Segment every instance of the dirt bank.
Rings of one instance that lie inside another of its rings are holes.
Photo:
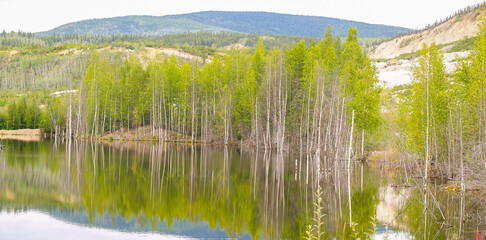
[[[117,130],[110,133],[106,133],[100,136],[98,140],[111,142],[112,141],[156,141],[184,143],[200,143],[216,145],[224,145],[223,137],[212,136],[214,137],[209,137],[203,142],[199,137],[195,137],[194,140],[191,137],[190,133],[186,134],[182,134],[172,131],[160,129],[155,129],[154,133],[151,126],[143,126],[145,127],[130,128],[129,132],[127,128]],[[249,148],[253,146],[252,140],[247,140],[241,141],[237,140],[233,140],[228,143],[228,145],[233,146],[237,146],[243,148]],[[83,139],[90,139],[89,135],[88,137],[83,137]]]
[[[18,130],[0,130],[0,139],[9,139],[25,141],[40,141],[42,136],[42,131],[39,129],[20,129]]]
[[[42,134],[41,130],[39,129],[21,129],[17,130],[0,130],[0,136],[8,136],[6,135],[15,136],[21,135],[24,136],[41,136]]]
[[[106,133],[101,136],[102,140],[115,140],[138,141],[149,141],[159,139],[170,139],[182,141],[190,141],[192,137],[164,130],[155,129],[154,134],[151,126],[143,126],[145,127],[132,128],[129,130],[126,128],[117,130],[110,133]]]
[[[425,42],[429,45],[434,42],[437,44],[445,44],[460,40],[466,37],[471,37],[475,36],[479,28],[478,27],[479,19],[484,16],[484,12],[480,10],[476,10],[463,16],[457,16],[436,27],[419,32],[398,37],[374,47],[370,52],[370,57],[376,59],[392,59],[402,54],[415,52],[420,50]]]
[[[375,65],[378,71],[378,78],[382,84],[382,86],[393,87],[398,85],[407,84],[411,83],[412,70],[412,66],[417,60],[417,58],[413,59],[414,60],[395,59],[395,63],[391,64],[389,63],[393,61],[383,62],[376,62]],[[444,62],[446,73],[453,74],[456,69],[456,65],[458,60],[465,57],[469,56],[469,51],[461,52],[444,53]]]

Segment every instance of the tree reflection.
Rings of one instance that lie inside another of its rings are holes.
[[[164,143],[154,144],[138,142],[96,143],[72,140],[67,142],[52,141],[32,142],[8,141],[6,150],[0,155],[0,208],[8,210],[31,209],[41,209],[49,211],[60,210],[69,213],[86,212],[92,225],[100,218],[110,218],[112,227],[126,231],[116,219],[121,218],[128,222],[135,222],[141,227],[162,232],[160,223],[166,223],[169,228],[177,222],[184,221],[198,224],[204,221],[211,228],[224,230],[229,237],[241,237],[248,234],[253,238],[290,239],[301,239],[314,213],[313,203],[318,182],[311,173],[308,185],[305,177],[306,165],[280,152],[247,152],[225,147],[215,147],[188,145],[177,145]],[[377,207],[388,192],[379,189],[391,185],[380,174],[372,171],[366,166],[358,165],[352,176],[352,218],[357,224],[357,235],[363,239],[373,227],[371,219],[377,215]],[[321,180],[327,237],[346,240],[352,233],[348,221],[349,212],[346,194],[345,168],[337,161],[336,168],[325,180]],[[461,197],[445,194],[437,187],[432,189],[434,201],[430,204],[427,232],[427,237],[441,239],[458,237]],[[407,201],[394,207],[394,212],[402,212],[398,218],[393,220],[392,227],[405,229],[417,237],[423,236],[423,208],[421,194],[416,190],[409,189]],[[467,198],[463,200],[465,216],[479,209],[484,212],[484,206],[480,206]],[[475,230],[477,225],[465,218],[464,232]]]

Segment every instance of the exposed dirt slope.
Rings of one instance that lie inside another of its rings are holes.
[[[382,82],[383,86],[389,87],[393,87],[398,85],[407,84],[411,83],[412,66],[416,61],[418,59],[409,60],[401,59],[399,60],[395,59],[387,62],[377,62],[376,66],[379,73],[377,78]],[[457,60],[469,56],[469,51],[462,52],[444,53],[444,61],[446,73],[451,74],[455,71],[456,67]]]
[[[18,130],[0,130],[0,135],[4,135],[2,136],[9,135],[16,135],[33,136],[39,136],[42,134],[40,129],[20,129]]]
[[[40,129],[20,129],[18,130],[0,130],[0,140],[3,139],[10,139],[24,141],[40,141],[42,133]]]
[[[464,38],[465,37],[470,37],[475,36],[478,30],[478,25],[479,21],[484,14],[485,10],[479,9],[461,16],[456,16],[449,20],[441,24],[436,27],[419,32],[398,37],[372,48],[370,52],[370,56],[375,59],[388,59],[395,58],[402,54],[416,52],[422,48],[423,43],[430,44],[434,42],[437,44],[444,44],[453,42]]]
[[[186,52],[184,52],[180,50],[172,48],[154,48],[146,47],[144,52],[141,53],[141,55],[145,55],[151,58],[155,58],[158,54],[161,54],[168,57],[172,56],[176,56],[177,58],[189,61],[193,61],[202,62],[202,58],[198,57]]]

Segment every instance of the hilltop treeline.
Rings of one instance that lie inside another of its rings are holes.
[[[484,7],[486,3],[486,2],[482,2],[474,5],[468,6],[455,12],[455,13],[443,19],[439,20],[437,20],[433,23],[425,25],[423,28],[413,29],[415,30],[410,30],[407,32],[403,32],[396,35],[390,38],[383,38],[377,41],[373,42],[372,46],[376,46],[384,42],[392,41],[393,40],[403,36],[422,32],[435,28],[444,23],[456,17],[460,18],[461,17],[470,13],[473,12],[477,11],[477,16],[479,16],[481,11]]]
[[[484,8],[486,2],[482,1],[484,2],[480,3],[469,6],[466,7],[457,11],[453,14],[441,20],[438,20],[431,24],[426,25],[424,28],[419,30],[420,31],[422,31],[434,28],[456,17],[461,17],[467,14],[475,11],[480,10]]]
[[[239,43],[249,47],[255,47],[258,40],[261,35],[257,34],[231,33],[219,32],[221,33],[209,32],[189,32],[163,35],[159,36],[152,36],[136,34],[115,34],[111,35],[81,34],[65,34],[59,35],[57,34],[40,36],[34,33],[24,32],[8,32],[3,31],[0,35],[0,48],[8,49],[8,47],[13,47],[52,46],[66,44],[101,45],[104,44],[124,44],[128,46],[137,43],[142,43],[146,46],[151,47],[177,47],[185,46],[198,47],[221,48],[232,44]],[[268,50],[278,46],[290,45],[303,39],[309,42],[313,40],[318,40],[317,38],[296,36],[276,35],[264,35],[262,40]]]

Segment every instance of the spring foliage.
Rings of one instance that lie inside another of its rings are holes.
[[[313,128],[312,123],[324,118],[315,109],[322,111],[329,102],[345,102],[347,111],[356,111],[358,129],[367,133],[373,131],[379,123],[380,116],[378,106],[380,89],[377,85],[376,72],[370,60],[358,44],[356,29],[350,28],[349,35],[342,47],[339,38],[334,38],[330,26],[322,39],[319,43],[302,41],[287,49],[275,48],[267,52],[261,38],[257,43],[255,51],[239,50],[228,51],[221,55],[217,54],[206,63],[182,61],[173,56],[168,58],[160,56],[147,60],[132,56],[124,59],[119,56],[105,58],[94,52],[89,66],[79,86],[79,94],[66,96],[62,105],[64,116],[59,118],[58,129],[72,136],[97,135],[117,130],[123,131],[149,125],[152,129],[150,134],[161,139],[165,138],[162,132],[166,130],[206,141],[219,138],[225,141],[243,140],[266,141],[270,146],[292,144],[298,141],[290,136],[299,132],[304,140],[309,132],[302,129]],[[69,130],[66,121],[74,125]]]

